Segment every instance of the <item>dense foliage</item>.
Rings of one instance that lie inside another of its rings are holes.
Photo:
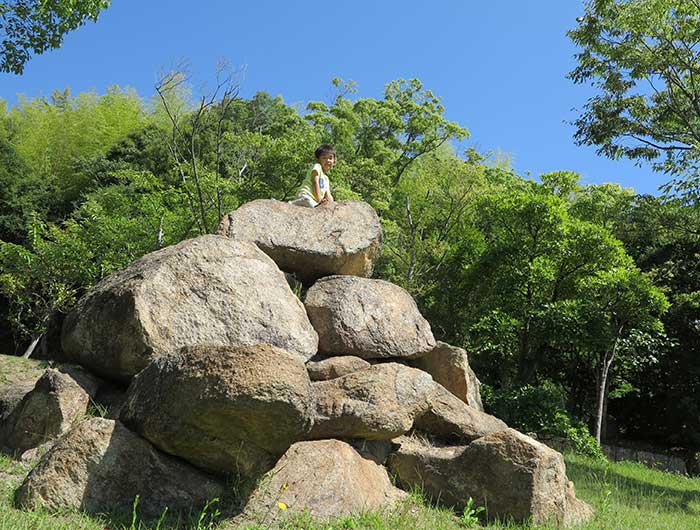
[[[101,11],[110,5],[110,0],[11,0],[0,3],[0,71],[18,74],[23,72],[25,64],[31,57],[32,53],[39,54],[60,46],[66,33],[79,27],[89,20],[95,21]]]
[[[655,169],[683,175],[690,169],[697,172],[700,119],[698,66],[700,37],[700,2],[693,0],[589,0],[579,26],[568,34],[580,50],[577,67],[568,75],[577,83],[593,83],[598,93],[588,101],[577,123],[576,139],[582,144],[598,146],[600,153],[613,158],[624,156],[633,159],[651,161]]]
[[[304,113],[263,92],[242,100],[230,78],[221,77],[214,92],[196,100],[190,96],[185,80],[177,73],[165,77],[149,101],[115,86],[105,94],[57,92],[49,99],[24,100],[12,108],[0,107],[0,328],[4,353],[21,354],[96,281],[148,252],[215,229],[221,215],[254,198],[290,199],[308,174],[318,143],[335,143],[340,161],[331,175],[336,199],[365,199],[379,212],[385,232],[384,252],[375,273],[410,290],[439,338],[468,349],[476,372],[488,386],[487,403],[518,427],[568,436],[587,446],[584,427],[604,433],[604,419],[613,415],[620,430],[630,434],[654,433],[662,443],[700,444],[700,425],[687,420],[699,402],[698,313],[697,235],[686,230],[697,211],[683,198],[663,200],[642,197],[613,185],[581,185],[575,172],[561,171],[541,176],[537,181],[519,177],[508,165],[471,150],[459,155],[452,146],[469,135],[465,128],[446,119],[439,98],[415,79],[389,82],[382,99],[356,97],[354,84],[335,79],[338,95],[331,104],[311,102]],[[650,425],[652,416],[664,411],[663,425]],[[670,398],[684,398],[671,412]]]
[[[612,158],[626,157],[641,163],[649,163],[652,168],[670,176],[662,198],[642,197],[606,190],[606,197],[599,197],[596,217],[620,239],[637,265],[667,296],[670,306],[662,320],[669,340],[644,342],[650,362],[634,369],[638,372],[623,392],[613,391],[612,413],[619,418],[627,418],[620,426],[633,436],[651,438],[697,449],[700,445],[697,402],[700,385],[700,289],[698,264],[700,207],[700,105],[700,2],[692,0],[589,0],[577,27],[567,34],[580,49],[577,66],[569,75],[576,83],[590,83],[597,93],[587,102],[576,122],[576,140],[581,144],[598,146],[598,152]],[[651,407],[639,407],[639,402],[652,403]]]

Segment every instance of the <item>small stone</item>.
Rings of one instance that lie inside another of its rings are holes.
[[[410,365],[430,373],[434,380],[442,385],[454,395],[469,405],[481,411],[484,410],[480,394],[480,382],[469,365],[467,352],[461,348],[455,347],[443,342],[438,342],[435,348],[422,357],[409,361]]]
[[[56,438],[68,431],[74,422],[86,413],[91,399],[97,391],[97,382],[87,374],[76,369],[72,375],[48,368],[36,383],[34,388],[23,397],[21,401],[3,422],[0,428],[0,443],[13,452],[22,453]],[[76,379],[80,380],[82,386]]]
[[[520,522],[530,520],[536,524],[556,524],[568,526],[582,522],[592,517],[592,509],[575,497],[571,483],[567,480],[563,458],[559,453],[510,428],[483,436],[467,445],[450,445],[438,446],[417,437],[403,437],[395,441],[399,444],[398,450],[388,458],[389,467],[404,487],[420,486],[426,494],[442,504],[462,511],[471,497],[478,506],[488,507],[488,518],[510,518]]]
[[[445,439],[468,441],[507,427],[501,420],[470,407],[451,394],[423,371],[395,363],[384,363],[331,380],[312,383],[316,409],[313,426],[309,435],[310,439],[335,438],[359,438],[371,440],[388,440],[414,429]]]
[[[392,508],[396,502],[407,497],[406,493],[393,486],[385,468],[361,456],[347,443],[336,440],[320,440],[296,443],[290,447],[258,489],[254,491],[246,505],[242,518],[252,520],[267,525],[285,518],[292,514],[307,512],[316,519],[321,520],[375,510]]]

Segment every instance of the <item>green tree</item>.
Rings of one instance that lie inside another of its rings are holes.
[[[239,87],[232,73],[222,64],[217,70],[216,85],[212,92],[201,96],[195,105],[190,105],[186,98],[189,91],[187,72],[175,71],[165,73],[154,87],[159,97],[159,107],[166,116],[171,133],[168,146],[172,162],[181,183],[181,188],[187,195],[192,217],[199,234],[209,233],[214,230],[224,212],[225,187],[223,168],[225,122],[230,108],[238,96]]]
[[[89,20],[96,21],[100,12],[111,4],[111,0],[12,0],[0,3],[0,37],[2,44],[0,51],[0,71],[9,73],[22,74],[26,62],[31,58],[32,53],[41,54],[50,49],[61,47],[65,33],[76,29]]]
[[[488,194],[480,200],[476,209],[475,221],[484,236],[481,250],[472,264],[464,263],[461,273],[456,268],[461,294],[459,311],[465,341],[472,347],[476,369],[497,393],[549,381],[566,389],[571,410],[581,417],[594,418],[597,431],[601,429],[602,415],[610,388],[619,396],[634,381],[631,374],[644,357],[656,358],[664,340],[659,317],[666,307],[666,298],[635,265],[621,243],[611,232],[618,225],[603,222],[609,216],[619,223],[625,214],[611,212],[611,205],[628,204],[626,192],[617,188],[599,187],[591,190],[578,184],[578,175],[568,172],[557,172],[541,176],[542,184],[517,179],[505,184],[505,189]],[[617,365],[615,386],[610,384],[610,374]]]
[[[36,206],[37,199],[33,194],[40,188],[40,184],[30,177],[26,168],[13,146],[8,140],[0,137],[0,240],[19,243],[25,239],[28,216]]]
[[[700,397],[700,291],[700,235],[698,228],[700,222],[698,207],[683,200],[647,196],[636,197],[628,214],[628,221],[622,234],[623,241],[639,267],[654,279],[654,284],[663,289],[669,299],[670,307],[663,317],[664,328],[669,338],[667,346],[656,351],[658,362],[638,372],[634,378],[635,393],[611,402],[611,408],[614,415],[631,436],[646,438],[652,437],[657,442],[696,450],[700,449],[700,422],[698,418]],[[654,407],[639,407],[640,399],[647,403],[654,403]]]
[[[103,155],[116,143],[148,124],[142,101],[133,90],[123,90],[117,86],[109,88],[106,94],[99,95],[94,92],[85,92],[73,97],[68,89],[54,92],[49,100],[43,98],[23,99],[6,114],[5,119],[9,141],[27,170],[22,172],[22,187],[31,186],[31,193],[36,196],[34,207],[41,218],[48,220],[66,219],[80,201],[81,196],[98,185],[83,172],[76,170],[76,163],[81,160]]]
[[[470,238],[476,234],[471,222],[477,198],[490,187],[486,178],[484,166],[469,163],[460,159],[447,147],[429,154],[414,163],[391,193],[391,207],[383,214],[382,221],[385,234],[383,248],[384,261],[381,273],[391,280],[407,289],[415,296],[427,303],[443,280],[443,273],[450,274],[446,269],[457,249],[471,246]]]
[[[697,175],[700,149],[700,45],[700,2],[693,0],[588,0],[578,27],[568,32],[569,37],[582,51],[577,55],[578,65],[568,76],[576,83],[591,83],[597,90],[597,94],[588,100],[575,124],[577,144],[598,146],[598,153],[614,159],[625,157],[638,161],[647,161],[657,170],[683,176]]]
[[[446,119],[440,98],[424,87],[419,79],[392,81],[386,85],[383,99],[360,98],[353,101],[346,96],[355,92],[356,88],[353,82],[346,83],[336,78],[333,83],[341,91],[331,106],[318,102],[311,102],[308,107],[311,112],[305,117],[318,129],[322,131],[322,140],[335,144],[340,160],[347,162],[336,167],[334,174],[345,182],[357,193],[381,212],[389,207],[391,191],[397,186],[402,176],[420,157],[437,150],[451,141],[467,138],[468,130]]]
[[[286,105],[280,96],[274,97],[264,92],[258,92],[251,100],[238,99],[232,103],[230,118],[231,130],[236,133],[245,132],[255,132],[275,137],[282,135],[290,130],[299,128],[304,120],[295,109]]]
[[[604,421],[608,391],[608,379],[612,365],[624,352],[632,356],[643,349],[638,347],[641,339],[650,340],[656,335],[663,335],[663,325],[659,317],[668,309],[668,301],[662,292],[629,261],[627,264],[597,274],[584,280],[582,286],[586,294],[582,301],[582,308],[585,318],[589,344],[593,353],[597,356],[596,399],[593,434],[600,444]]]
[[[186,194],[177,188],[166,185],[151,173],[122,170],[112,174],[113,184],[98,189],[88,194],[83,203],[68,219],[59,224],[46,222],[33,215],[29,227],[29,237],[24,245],[0,241],[0,294],[7,302],[8,313],[5,317],[11,324],[15,344],[23,349],[26,345],[35,341],[44,331],[53,312],[66,312],[88,288],[108,274],[124,267],[144,254],[175,243],[194,235]]]
[[[501,361],[493,364],[494,377],[504,387],[536,383],[548,364],[554,359],[553,350],[564,351],[575,343],[577,329],[580,325],[576,302],[583,294],[580,290],[581,279],[623,264],[626,258],[622,245],[606,230],[592,223],[584,222],[571,216],[567,200],[556,195],[545,185],[522,181],[509,189],[483,197],[478,207],[477,224],[482,231],[485,243],[483,252],[468,272],[472,303],[467,305],[472,316],[465,315],[464,323],[472,328],[469,333],[477,348]]]

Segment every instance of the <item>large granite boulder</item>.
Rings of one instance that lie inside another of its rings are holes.
[[[274,260],[282,270],[293,273],[303,281],[310,282],[320,277],[337,274],[343,274],[367,277],[372,273],[374,261],[379,252],[382,234],[381,224],[375,211],[365,202],[341,201],[322,205],[316,208],[305,208],[274,200],[255,200],[242,206],[222,219],[218,233],[236,240],[253,242]]]
[[[240,344],[271,343],[308,359],[317,353],[317,336],[309,322],[303,306],[290,289],[283,275],[271,259],[251,243],[235,241],[220,236],[208,235],[185,241],[147,255],[101,281],[83,298],[66,318],[63,326],[62,343],[64,352],[82,364],[107,378],[128,380],[146,366],[151,358],[186,345],[209,344]]]
[[[320,520],[381,509],[390,509],[398,501],[406,497],[406,493],[393,486],[385,468],[368,459],[364,458],[352,447],[344,442],[336,440],[321,440],[296,443],[292,445],[269,474],[269,479],[264,479],[248,500],[242,518],[266,528],[290,514],[298,514],[305,511],[315,518]]]
[[[37,447],[58,437],[69,430],[71,426],[87,412],[90,401],[97,393],[98,385],[97,381],[87,374],[78,370],[73,370],[73,375],[53,369],[47,369],[37,382],[32,390],[25,395],[4,421],[0,421],[0,446],[18,453]]]
[[[131,514],[135,498],[139,495],[138,514],[144,517],[158,517],[166,507],[169,513],[188,512],[200,509],[208,500],[221,497],[225,490],[223,483],[173,457],[158,452],[150,444],[115,421],[101,418],[92,418],[79,424],[45,454],[17,491],[15,501],[19,507],[27,509],[41,508],[51,511],[62,511],[80,509],[90,513],[120,512]]]
[[[333,276],[319,280],[307,292],[305,306],[310,319],[319,336],[319,353],[327,355],[350,355],[368,359],[407,358],[420,357],[433,349],[436,343],[428,322],[423,318],[410,294],[400,287],[385,281],[346,276]]]
[[[361,438],[371,440],[388,440],[414,429],[445,439],[470,441],[489,433],[507,428],[501,420],[470,407],[451,394],[423,371],[395,363],[384,363],[334,379],[312,383],[315,400],[316,412],[310,438]]]
[[[231,473],[248,477],[255,477],[269,470],[292,443],[304,437],[312,425],[313,403],[310,381],[301,357],[270,345],[263,344],[250,346],[206,346],[186,347],[177,352],[156,358],[133,379],[126,402],[122,409],[121,419],[128,427],[142,435],[163,451],[179,456],[197,466],[216,473]]]
[[[462,511],[470,497],[480,506],[487,506],[489,518],[512,518],[517,521],[531,520],[536,524],[554,524],[568,526],[582,522],[592,515],[591,508],[575,497],[573,486],[567,479],[562,454],[510,428],[489,434],[466,445],[450,446],[435,446],[418,437],[402,437],[396,440],[400,447],[389,457],[388,465],[403,487],[420,486],[426,494],[446,505]]]
[[[460,399],[469,405],[479,410],[484,411],[480,393],[480,382],[469,364],[467,352],[463,349],[439,341],[433,350],[419,358],[409,361],[410,365],[430,373],[434,380],[439,383]]]

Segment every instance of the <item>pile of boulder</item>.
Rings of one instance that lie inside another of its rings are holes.
[[[361,202],[338,202],[311,209],[261,199],[245,205],[223,218],[219,234],[198,237],[149,254],[97,284],[66,317],[61,330],[60,357],[74,368],[47,369],[32,388],[0,382],[0,445],[19,454],[37,447],[48,448],[16,492],[16,503],[26,509],[80,509],[87,512],[130,511],[138,494],[140,514],[157,517],[168,506],[168,512],[198,510],[214,497],[238,506],[237,520],[272,526],[290,514],[307,511],[319,519],[396,506],[416,486],[437,502],[461,511],[470,500],[486,508],[488,516],[572,526],[592,516],[591,508],[576,498],[561,455],[483,411],[477,381],[464,350],[437,341],[409,293],[386,281],[369,278],[381,244],[381,224],[372,208]],[[90,403],[98,403],[108,394],[103,416],[84,417]],[[289,273],[304,283],[304,303],[289,285]]]

